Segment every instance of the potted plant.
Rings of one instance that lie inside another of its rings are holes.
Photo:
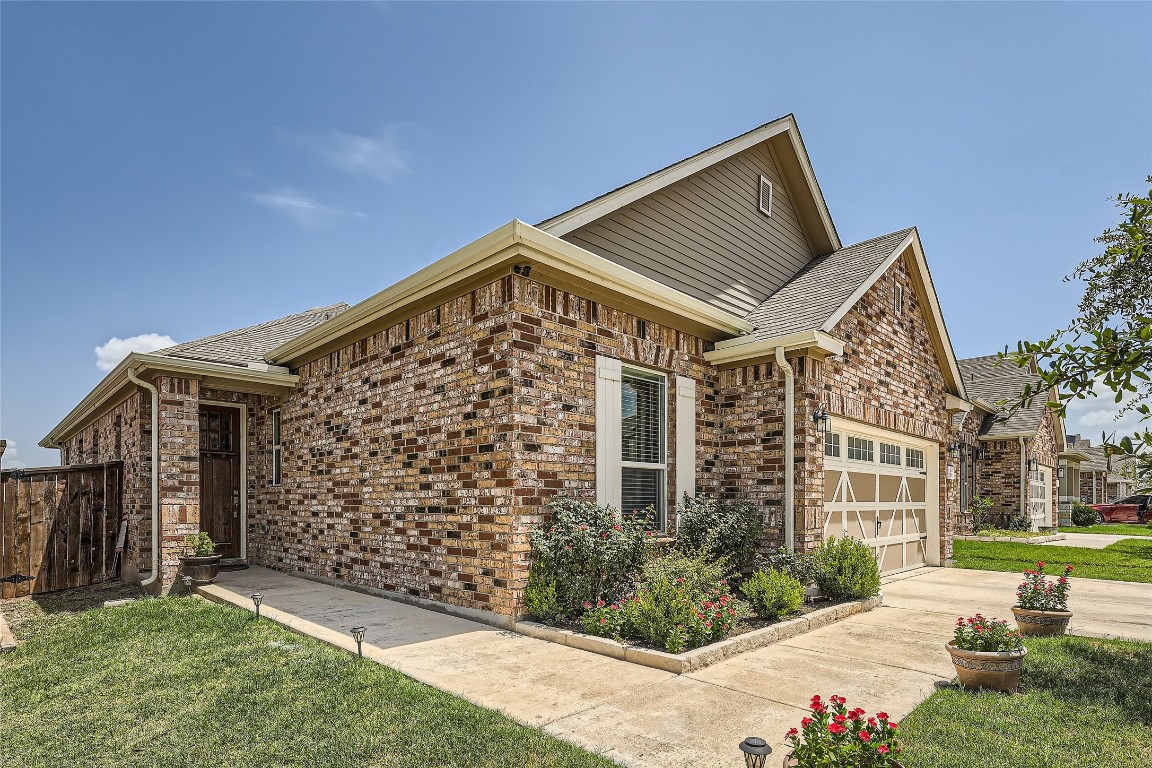
[[[185,575],[190,577],[195,585],[211,584],[219,571],[222,555],[216,553],[214,543],[205,531],[198,534],[190,534],[184,539],[185,555],[180,557],[181,572]]]
[[[986,618],[979,614],[969,618],[958,617],[953,639],[945,646],[950,654],[962,687],[974,690],[984,688],[1010,693],[1015,692],[1019,685],[1023,659],[1027,652],[1019,632],[1010,629],[1006,621]]]
[[[1026,636],[1059,636],[1065,633],[1072,614],[1068,609],[1067,600],[1070,587],[1068,577],[1074,567],[1066,565],[1063,574],[1053,582],[1046,579],[1044,571],[1046,564],[1040,560],[1035,568],[1024,572],[1024,580],[1019,586],[1017,592],[1017,603],[1012,608],[1020,633]]]
[[[902,768],[896,757],[902,752],[895,739],[898,724],[891,721],[886,713],[882,712],[867,718],[863,709],[847,709],[844,697],[833,694],[825,704],[818,695],[812,698],[810,706],[813,715],[802,718],[801,727],[788,730],[786,741],[791,748],[784,765],[799,768],[866,766],[870,768]]]

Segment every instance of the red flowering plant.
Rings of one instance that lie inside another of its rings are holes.
[[[1010,629],[1006,621],[993,618],[989,620],[978,613],[974,617],[957,619],[954,631],[954,643],[957,648],[962,650],[984,652],[1019,652],[1023,646],[1022,637],[1019,632]]]
[[[796,768],[899,768],[897,757],[901,752],[895,737],[898,725],[884,711],[867,718],[863,708],[848,709],[844,697],[832,695],[826,703],[817,695],[812,698],[810,705],[812,715],[802,718],[800,727],[788,730],[786,741],[791,748]]]
[[[1048,611],[1068,611],[1067,601],[1070,587],[1068,577],[1074,568],[1070,565],[1065,565],[1064,574],[1049,582],[1045,575],[1046,562],[1038,561],[1035,568],[1024,571],[1024,581],[1018,586],[1016,607],[1027,610]]]

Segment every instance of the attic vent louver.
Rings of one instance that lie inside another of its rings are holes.
[[[762,175],[759,178],[759,197],[758,206],[760,211],[767,216],[772,216],[772,195],[773,189],[772,182]]]

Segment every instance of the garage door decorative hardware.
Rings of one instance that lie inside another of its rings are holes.
[[[32,576],[15,573],[10,575],[0,578],[0,583],[10,583],[15,585],[27,581],[33,580]]]

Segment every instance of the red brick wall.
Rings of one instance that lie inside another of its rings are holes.
[[[199,382],[191,379],[160,377],[154,382],[159,391],[159,410],[160,454],[161,560],[160,565],[162,584],[166,587],[172,584],[179,570],[179,557],[185,553],[184,542],[186,536],[200,532],[199,501],[200,466],[199,453]]]

